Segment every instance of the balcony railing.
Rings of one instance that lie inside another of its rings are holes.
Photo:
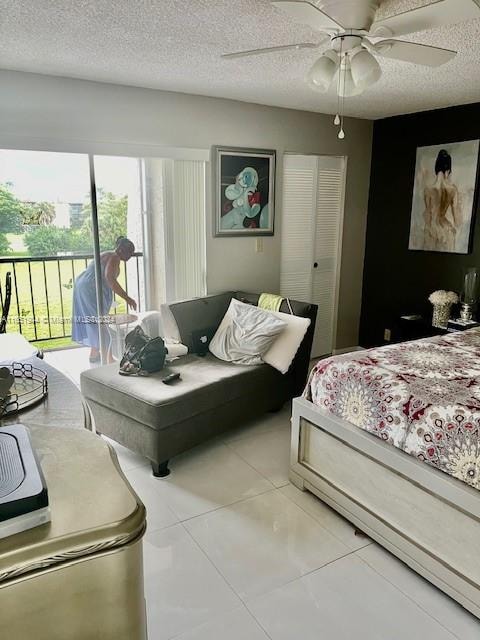
[[[12,294],[9,317],[7,324],[7,331],[18,331],[32,342],[37,342],[48,347],[62,346],[70,342],[73,293],[73,285],[77,276],[88,266],[88,262],[93,259],[93,254],[74,254],[76,255],[33,257],[8,257],[0,258],[0,282],[5,283],[6,273],[10,271],[12,276]],[[137,251],[127,263],[123,262],[118,280],[127,293],[136,300],[140,312],[144,303],[143,264],[143,254]],[[114,294],[114,303],[112,313],[126,313],[126,304]]]

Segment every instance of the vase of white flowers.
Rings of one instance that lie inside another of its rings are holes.
[[[429,300],[433,306],[432,326],[438,328],[446,329],[450,318],[451,308],[452,304],[457,304],[459,300],[458,296],[455,292],[442,290],[434,291],[429,297]]]

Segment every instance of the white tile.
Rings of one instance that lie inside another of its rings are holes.
[[[348,548],[335,538],[312,518],[284,496],[277,490],[262,495],[186,522],[185,526],[229,583],[243,599],[268,591],[295,578],[307,573],[349,552]]]
[[[181,525],[177,525],[148,535],[144,539],[144,564],[147,607],[148,634],[149,640],[166,640],[199,626],[214,617],[239,608],[240,601]]]
[[[165,478],[153,479],[156,490],[180,520],[185,520],[208,512],[229,504],[260,494],[273,488],[272,484],[258,473],[241,458],[224,444],[213,443],[194,449],[172,460],[170,464],[171,475]],[[153,478],[149,470],[143,469],[143,473]]]
[[[223,441],[227,444],[257,434],[279,429],[290,429],[291,419],[291,402],[287,402],[285,406],[280,411],[271,413],[266,413],[253,420],[230,431],[225,432],[222,436]]]
[[[121,467],[124,472],[137,467],[150,467],[149,460],[135,452],[131,451],[113,440],[105,436],[101,437],[114,449]]]
[[[78,387],[80,382],[80,372],[98,365],[92,365],[89,361],[89,355],[90,349],[81,347],[83,348],[79,348],[63,349],[55,351],[45,352],[45,361],[59,370],[69,377]]]
[[[302,491],[293,485],[289,484],[281,489],[281,492],[314,518],[324,527],[339,539],[352,550],[359,549],[372,543],[371,539],[365,535],[359,534],[355,535],[355,526],[345,519],[314,495],[308,491]]]
[[[353,554],[339,560],[285,586],[247,603],[248,607],[272,640],[291,640],[296,637],[305,640],[353,640],[455,640],[453,636],[388,582]]]
[[[281,487],[289,483],[288,477],[290,454],[290,446],[291,434],[290,429],[283,428],[256,434],[236,441],[230,442],[228,446],[232,449],[260,473],[271,481],[277,487]]]
[[[359,551],[358,555],[376,571],[388,580],[446,628],[462,640],[480,640],[480,621],[449,597],[420,576],[391,554],[376,544],[372,544],[368,547]]]
[[[191,631],[176,637],[175,640],[268,640],[268,637],[245,607],[230,613],[223,615],[216,619]]]
[[[153,531],[165,528],[178,523],[178,518],[161,497],[155,487],[155,479],[144,473],[144,467],[139,468],[124,470],[125,475],[135,491],[145,506],[147,513],[147,531]]]

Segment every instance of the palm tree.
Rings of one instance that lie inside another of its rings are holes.
[[[23,224],[29,226],[47,226],[51,224],[55,218],[55,209],[53,203],[43,201],[41,202],[26,202],[22,203],[22,210]]]
[[[48,202],[39,202],[34,205],[36,210],[37,224],[41,226],[47,226],[51,224],[55,218],[55,210],[53,204]]]

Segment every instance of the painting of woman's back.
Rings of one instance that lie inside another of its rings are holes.
[[[479,140],[417,148],[417,153],[414,190],[412,208],[409,249],[467,254],[469,250],[477,173]]]

